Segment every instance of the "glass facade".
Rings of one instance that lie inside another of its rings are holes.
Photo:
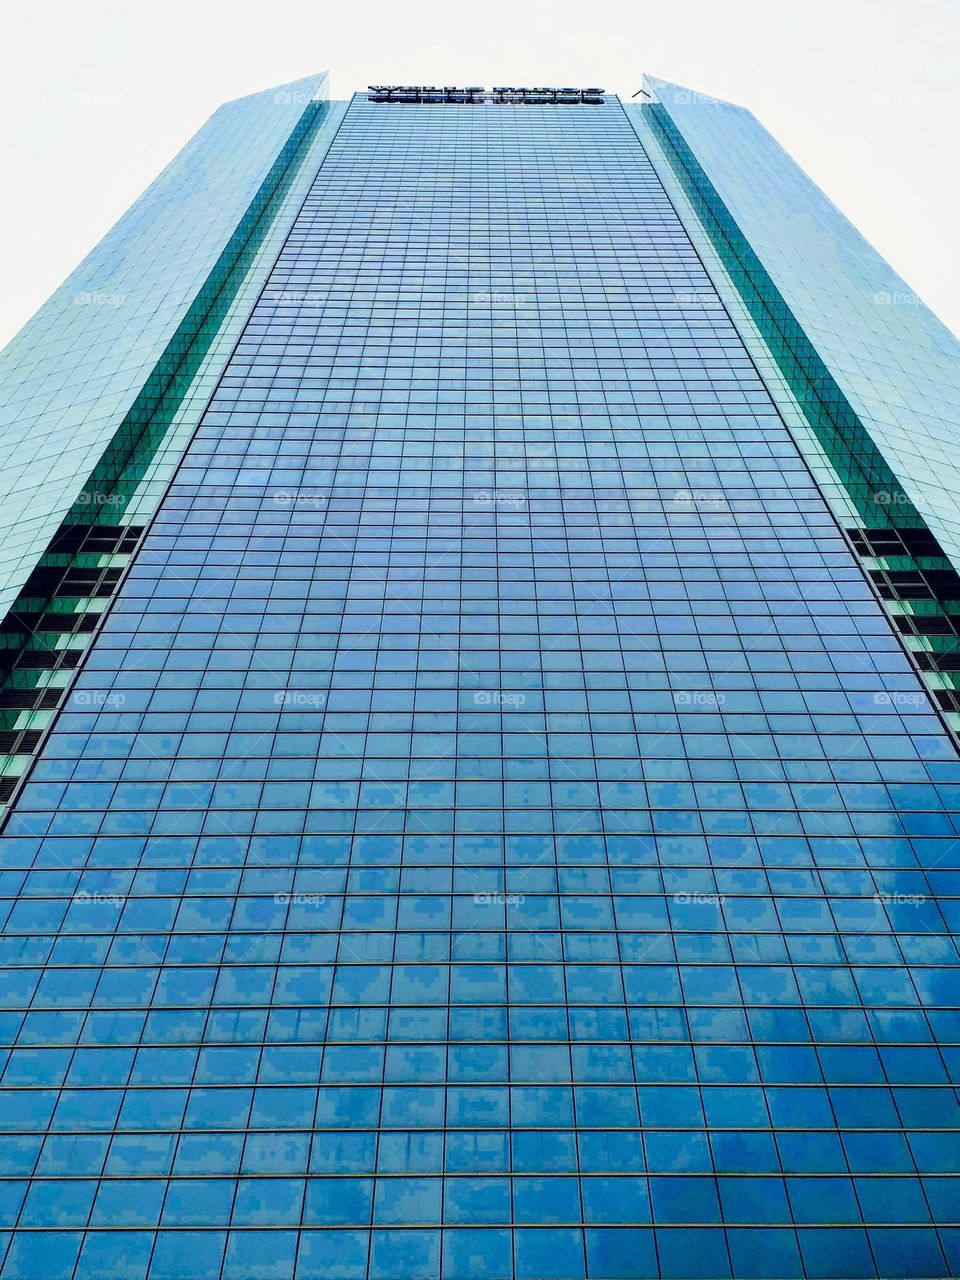
[[[778,406],[952,732],[960,732],[960,544],[957,540],[960,487],[957,402],[960,391],[960,344],[746,110],[648,77],[643,92],[647,101],[626,110]]]
[[[742,237],[765,273],[767,289],[780,297],[820,362],[819,378],[828,377],[857,420],[859,440],[847,446],[852,455],[878,452],[958,568],[960,563],[960,347],[955,337],[813,183],[748,110],[650,77],[644,81],[652,103],[627,111],[648,114],[673,136],[689,165],[722,206],[721,218]],[[790,340],[789,327],[781,325],[781,337]]]
[[[284,162],[284,148],[301,125],[305,125],[325,92],[325,74],[223,105],[6,348],[0,361],[4,392],[0,425],[0,538],[0,610],[6,611],[121,425],[124,419],[164,356],[169,364],[184,353],[170,344],[206,284],[245,215]]]
[[[3,397],[0,431],[0,814],[24,776],[98,625],[199,420],[345,109],[320,100],[327,78],[321,75],[228,104],[220,109],[0,356]]]
[[[957,896],[960,766],[954,740],[796,443],[623,105],[349,104],[174,478],[9,817],[0,843],[1,1280],[639,1280],[643,1277],[940,1277],[960,1270]]]

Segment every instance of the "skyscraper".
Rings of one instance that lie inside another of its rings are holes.
[[[376,87],[336,104],[320,76],[224,106],[8,347],[2,368],[3,840],[0,1193],[2,1280],[601,1280],[616,1278],[940,1276],[960,1272],[960,999],[958,995],[960,496],[958,344],[746,111],[652,79],[632,105],[597,89]]]

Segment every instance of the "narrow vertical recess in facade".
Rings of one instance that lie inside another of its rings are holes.
[[[248,310],[269,265],[270,244],[288,209],[290,221],[303,194],[303,172],[321,161],[322,147],[336,128],[327,102],[309,98],[310,83],[303,82],[267,95],[267,108],[303,111],[246,208],[237,205],[238,222],[163,349],[157,349],[157,363],[140,371],[145,380],[138,392],[135,371],[115,395],[118,406],[133,398],[111,435],[103,434],[103,453],[90,452],[84,462],[97,461],[88,477],[66,473],[60,485],[65,496],[84,484],[46,547],[38,540],[32,552],[35,564],[0,623],[0,806],[8,801],[29,768],[36,751],[157,504],[173,460],[181,455],[212,388],[211,371],[222,369],[236,337],[236,308],[245,302]],[[158,253],[151,302],[162,313],[168,279],[193,259],[202,267],[197,242],[210,253],[218,245],[201,218],[190,242],[147,245]],[[15,355],[9,362],[12,399],[28,381],[18,371]],[[44,419],[42,392],[33,391],[37,432],[42,434]],[[152,200],[147,192],[146,239],[150,236],[150,215],[163,200],[162,192]],[[209,200],[228,204],[233,191],[224,192],[211,184]],[[111,235],[122,241],[129,214]],[[44,374],[50,383],[63,376],[55,366]],[[141,336],[142,359],[149,359],[149,340]],[[111,340],[122,346],[123,330],[117,326]],[[116,293],[116,308],[121,310],[126,296]]]
[[[650,128],[710,242],[784,380],[831,471],[826,490],[856,552],[953,733],[960,731],[960,552],[955,521],[960,502],[957,400],[960,389],[956,341],[746,111],[700,94],[648,78],[651,101],[627,113]],[[782,179],[781,203],[772,205],[747,196],[759,176],[766,185]],[[775,234],[754,245],[765,220],[774,222]]]
[[[611,1280],[615,1278],[949,1276],[960,1267],[957,948],[960,772],[957,750],[817,482],[800,448],[709,273],[686,226],[622,104],[600,90],[378,88],[331,108],[297,201],[286,197],[258,288],[231,308],[239,332],[198,418],[170,453],[147,525],[0,838],[0,1280],[251,1280]],[[907,494],[903,458],[870,434],[851,484],[886,467]]]

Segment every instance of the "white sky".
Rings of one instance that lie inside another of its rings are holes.
[[[629,99],[646,72],[743,104],[763,122],[954,332],[960,332],[960,264],[956,247],[960,205],[958,64],[960,60],[960,0],[580,0],[118,0],[6,0],[0,48],[1,159],[6,188],[0,206],[0,345],[11,337],[221,101],[329,68],[333,97],[345,97],[370,82],[473,84],[596,84]]]

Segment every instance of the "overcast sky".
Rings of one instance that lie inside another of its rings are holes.
[[[328,68],[334,97],[345,97],[370,82],[600,85],[629,99],[647,72],[748,106],[948,325],[960,333],[960,268],[958,264],[960,0],[686,0],[664,3],[546,0],[392,0],[51,0],[5,5],[0,60],[4,194],[0,209],[4,288],[0,291],[0,346],[10,338],[221,101]]]

